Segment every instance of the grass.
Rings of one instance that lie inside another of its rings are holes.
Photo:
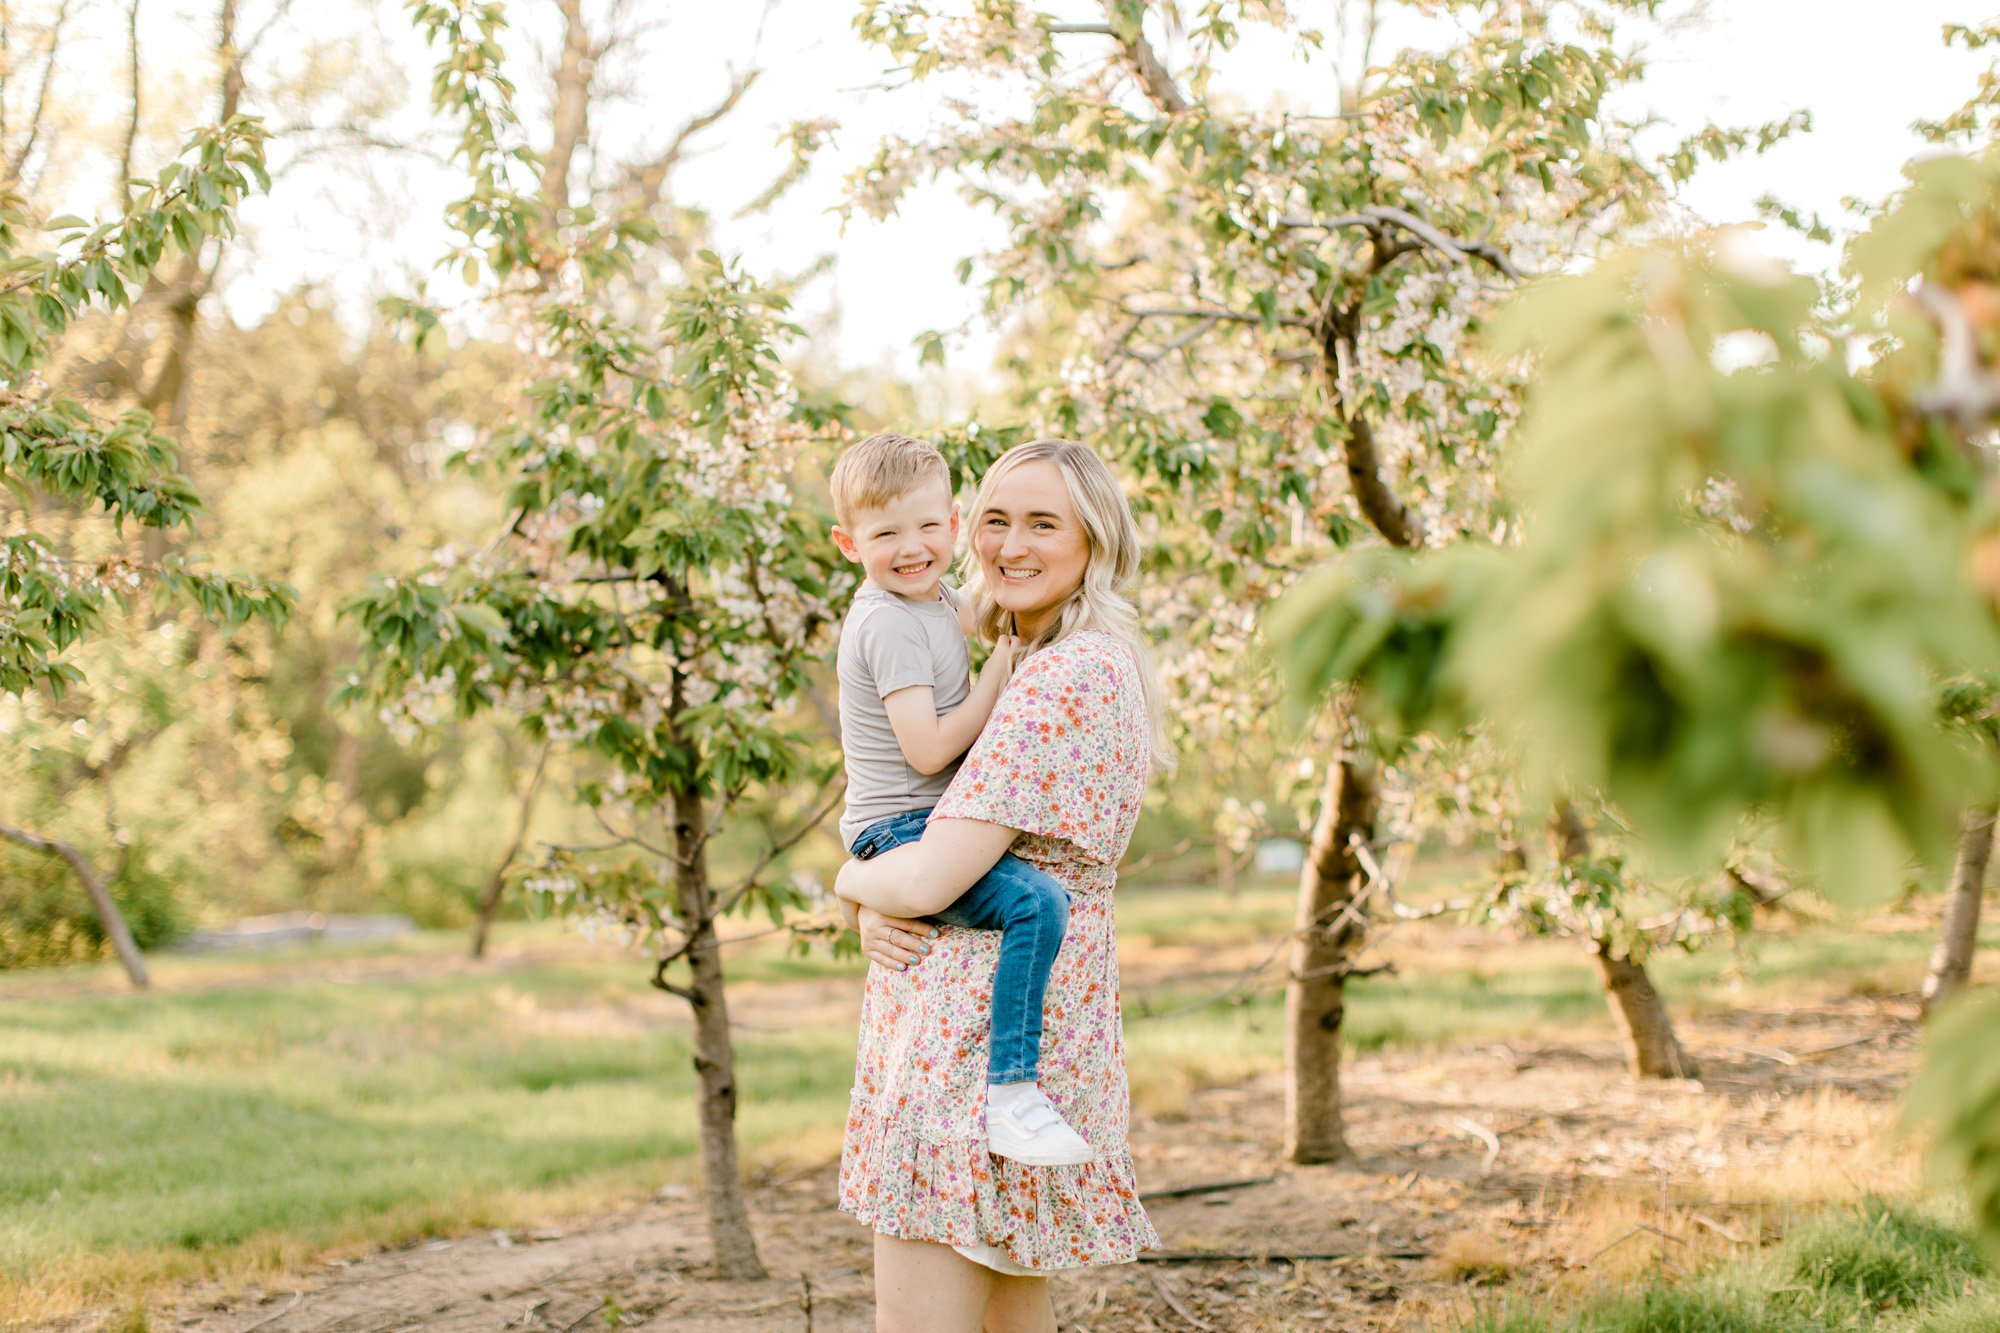
[[[107,1295],[136,1276],[194,1276],[225,1272],[261,1245],[291,1252],[406,1240],[532,1217],[538,1194],[568,1193],[571,1205],[596,1208],[692,1177],[695,1125],[689,1043],[672,999],[651,991],[630,962],[579,957],[492,973],[468,971],[355,985],[323,975],[288,981],[285,959],[265,959],[265,984],[203,987],[207,964],[161,960],[162,986],[150,995],[8,998],[9,1023],[0,1032],[0,1276],[20,1302],[33,1287],[69,1284]],[[851,1034],[827,1024],[740,1034],[742,1139],[753,1161],[836,1152],[851,1070]]]
[[[1689,1281],[1673,1281],[1656,1274],[1633,1290],[1599,1296],[1565,1313],[1551,1313],[1515,1294],[1474,1318],[1469,1333],[1824,1333],[1828,1330],[1872,1330],[1881,1333],[1968,1333],[2000,1327],[2000,1289],[1965,1236],[1954,1226],[1927,1213],[1871,1201],[1856,1208],[1825,1214],[1800,1226],[1770,1251],[1720,1264]]]
[[[366,947],[155,960],[155,990],[131,995],[107,967],[0,976],[0,1321],[201,1277],[244,1283],[330,1254],[604,1209],[695,1178],[693,1083],[684,1007],[647,986],[642,964],[547,926],[509,928],[498,968],[465,965],[461,933],[434,933]],[[854,1039],[842,1003],[859,987],[859,963],[793,956],[764,939],[731,959],[741,1064],[740,1140],[750,1167],[826,1162],[839,1151]],[[1573,945],[1541,944],[1453,950],[1390,944],[1403,972],[1353,987],[1347,1036],[1357,1052],[1611,1030],[1590,969]],[[1282,1002],[1270,989],[1158,1019],[1227,985],[1227,978],[1126,996],[1134,1101],[1152,1113],[1172,1116],[1194,1088],[1237,1082],[1277,1066],[1282,1044]],[[1673,1005],[1724,1006],[1758,991],[1910,984],[1930,942],[1919,930],[1856,935],[1827,928],[1760,942],[1757,969],[1739,977],[1726,956],[1663,959],[1659,970]],[[1121,942],[1135,976],[1195,970],[1220,940],[1254,961],[1291,921],[1290,891],[1262,885],[1231,899],[1200,889],[1134,891],[1120,899]]]

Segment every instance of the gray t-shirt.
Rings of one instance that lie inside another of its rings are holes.
[[[837,649],[838,708],[847,779],[845,809],[839,830],[843,847],[850,847],[864,827],[887,816],[928,808],[937,802],[957,770],[957,759],[936,774],[921,774],[904,758],[883,704],[884,696],[909,686],[930,685],[936,711],[942,715],[961,705],[970,693],[970,663],[967,642],[958,618],[959,594],[941,584],[939,600],[920,602],[899,596],[871,582],[863,582],[843,623]]]

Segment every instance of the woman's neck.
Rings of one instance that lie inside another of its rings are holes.
[[[1061,627],[1065,613],[1078,599],[1076,593],[1056,604],[1026,612],[1013,612],[1014,633],[1028,644],[1038,644],[1047,636],[1052,635]]]

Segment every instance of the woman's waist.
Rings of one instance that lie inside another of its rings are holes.
[[[1072,892],[1105,893],[1116,886],[1116,867],[1081,861],[1061,854],[1047,855],[1033,845],[1018,842],[1012,850],[1017,857],[1035,869],[1059,881]]]

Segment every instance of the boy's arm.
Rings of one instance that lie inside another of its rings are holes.
[[[883,697],[884,709],[905,758],[917,772],[928,775],[940,772],[969,748],[985,724],[1011,671],[1015,641],[1010,636],[998,642],[965,701],[950,712],[940,715],[934,707],[935,692],[931,686],[908,686]]]

